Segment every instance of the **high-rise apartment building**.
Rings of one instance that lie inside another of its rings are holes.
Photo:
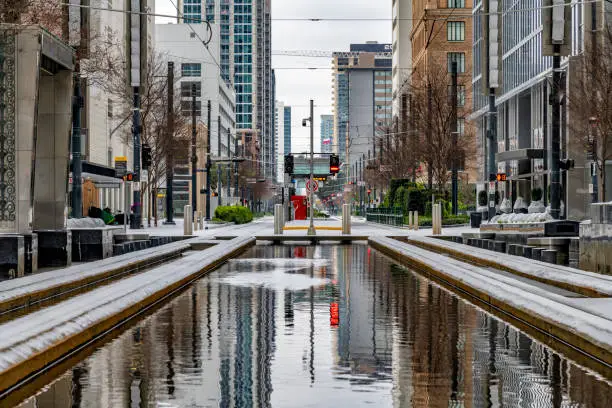
[[[236,125],[239,136],[245,144],[245,149],[258,158],[260,177],[274,178],[275,170],[274,143],[274,119],[275,109],[273,75],[271,67],[271,0],[181,0],[179,4],[186,21],[194,23],[204,20],[219,22],[220,44],[217,62],[220,66],[222,76],[227,83],[233,84],[236,94]]]
[[[292,143],[291,139],[292,131],[292,110],[291,106],[284,106],[284,117],[283,121],[284,125],[284,144],[283,142],[284,150],[285,155],[292,153]]]
[[[285,108],[284,103],[280,101],[276,101],[275,114],[275,151],[277,152],[276,165],[276,180],[279,184],[284,182],[284,140],[285,142],[284,133],[285,129],[284,118],[284,114]]]
[[[377,147],[384,135],[390,132],[392,121],[392,72],[391,45],[372,42],[364,44],[351,44],[349,52],[334,52],[333,58],[334,125],[333,144],[333,151],[339,155],[342,162],[354,165],[357,160],[375,156]]]
[[[321,153],[332,153],[332,144],[334,125],[334,119],[333,115],[321,115],[321,132],[320,136],[321,142]]]

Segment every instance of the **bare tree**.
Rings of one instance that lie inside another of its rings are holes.
[[[605,163],[612,159],[612,27],[608,25],[603,27],[597,34],[596,41],[586,41],[585,53],[572,59],[568,96],[569,128],[583,146],[586,152],[590,153],[596,165],[599,176],[599,201],[607,201]]]
[[[438,66],[430,68],[426,76],[415,74],[412,79],[407,85],[411,101],[409,113],[411,125],[411,129],[405,139],[409,142],[403,144],[403,156],[399,156],[401,161],[416,153],[417,162],[426,164],[429,184],[435,184],[438,190],[442,191],[449,182],[451,176],[450,171],[453,160],[458,161],[464,167],[474,160],[476,154],[476,148],[474,127],[465,120],[469,113],[469,101],[466,97],[465,91],[470,85],[470,77],[459,75],[458,82],[460,89],[464,90],[457,95],[461,102],[458,109],[458,127],[459,131],[458,142],[454,147],[451,133],[453,117],[450,85],[452,76],[447,72],[446,66]]]

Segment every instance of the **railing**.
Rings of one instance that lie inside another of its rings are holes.
[[[368,209],[366,212],[366,220],[372,222],[388,225],[399,226],[403,226],[404,216],[402,209],[390,208],[376,208],[374,209]]]

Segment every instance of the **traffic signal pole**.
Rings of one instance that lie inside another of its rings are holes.
[[[310,202],[310,225],[308,231],[308,235],[316,235],[316,231],[314,225],[314,101],[310,99],[310,190],[309,194]]]

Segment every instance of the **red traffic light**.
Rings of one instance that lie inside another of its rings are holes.
[[[330,173],[333,174],[337,174],[340,170],[340,161],[339,156],[335,155],[331,155],[330,158]]]
[[[132,173],[126,173],[128,174],[124,175],[123,180],[126,181],[130,182],[134,181],[134,174]]]
[[[503,182],[507,181],[507,175],[504,173],[498,173],[496,176],[496,180],[499,182]]]

